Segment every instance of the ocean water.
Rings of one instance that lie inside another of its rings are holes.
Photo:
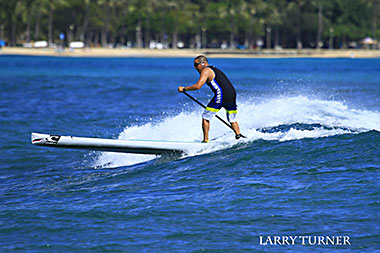
[[[194,84],[199,75],[193,68],[192,58],[161,59],[149,58],[72,58],[0,56],[0,251],[57,252],[254,252],[258,251],[277,252],[340,251],[375,252],[380,248],[380,59],[210,59],[210,63],[222,69],[234,83],[238,93],[238,119],[242,132],[249,138],[236,141],[231,130],[216,119],[210,123],[210,149],[182,156],[166,157],[34,147],[30,142],[30,132],[106,138],[193,141],[202,140],[201,123],[202,108],[177,91],[177,86]],[[318,236],[334,238],[348,236],[350,244],[312,242]],[[205,104],[213,95],[205,85],[200,91],[188,92]],[[294,245],[275,240],[276,236],[298,236]],[[303,244],[301,237],[308,238]],[[218,115],[225,117],[223,110]]]

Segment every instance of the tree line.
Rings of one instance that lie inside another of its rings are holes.
[[[380,30],[378,26],[379,4],[380,0],[60,0],[59,0],[1,0],[0,5],[0,40],[4,40],[10,47],[34,41],[46,40],[51,45],[62,43],[67,44],[73,41],[83,41],[86,46],[103,47],[117,47],[131,46],[139,48],[148,47],[155,41],[166,47],[175,48],[179,47],[202,48],[210,47],[241,48],[348,48],[365,37],[380,38]]]

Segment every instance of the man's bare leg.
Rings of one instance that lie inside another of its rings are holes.
[[[240,133],[240,131],[239,126],[237,121],[232,123],[231,124],[231,125],[236,135],[239,135]]]
[[[208,142],[209,140],[209,135],[210,121],[205,119],[202,119],[202,125],[203,133],[204,139],[203,137],[203,142]]]

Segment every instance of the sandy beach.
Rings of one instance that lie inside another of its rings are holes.
[[[192,58],[197,55],[202,54],[210,57],[219,58],[301,58],[305,57],[318,58],[380,58],[380,50],[353,49],[347,50],[342,50],[338,49],[334,50],[322,49],[323,50],[308,49],[298,50],[294,49],[276,50],[267,49],[259,50],[237,50],[205,49],[165,49],[161,50],[141,49],[116,49],[96,48],[74,49],[64,48],[66,49],[60,51],[53,48],[43,48],[39,49],[33,48],[11,47],[5,47],[0,50],[0,55],[18,55],[41,56],[52,56],[75,57],[151,57],[155,58],[172,57],[188,57]]]

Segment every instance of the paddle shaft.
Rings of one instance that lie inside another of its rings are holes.
[[[201,106],[205,109],[206,109],[206,106],[204,105],[196,99],[190,95],[185,91],[183,91],[183,93],[195,102]],[[217,115],[215,115],[217,119],[218,118],[221,121],[231,129],[233,130],[236,135],[235,131],[231,125],[232,124],[227,123],[227,122]]]

